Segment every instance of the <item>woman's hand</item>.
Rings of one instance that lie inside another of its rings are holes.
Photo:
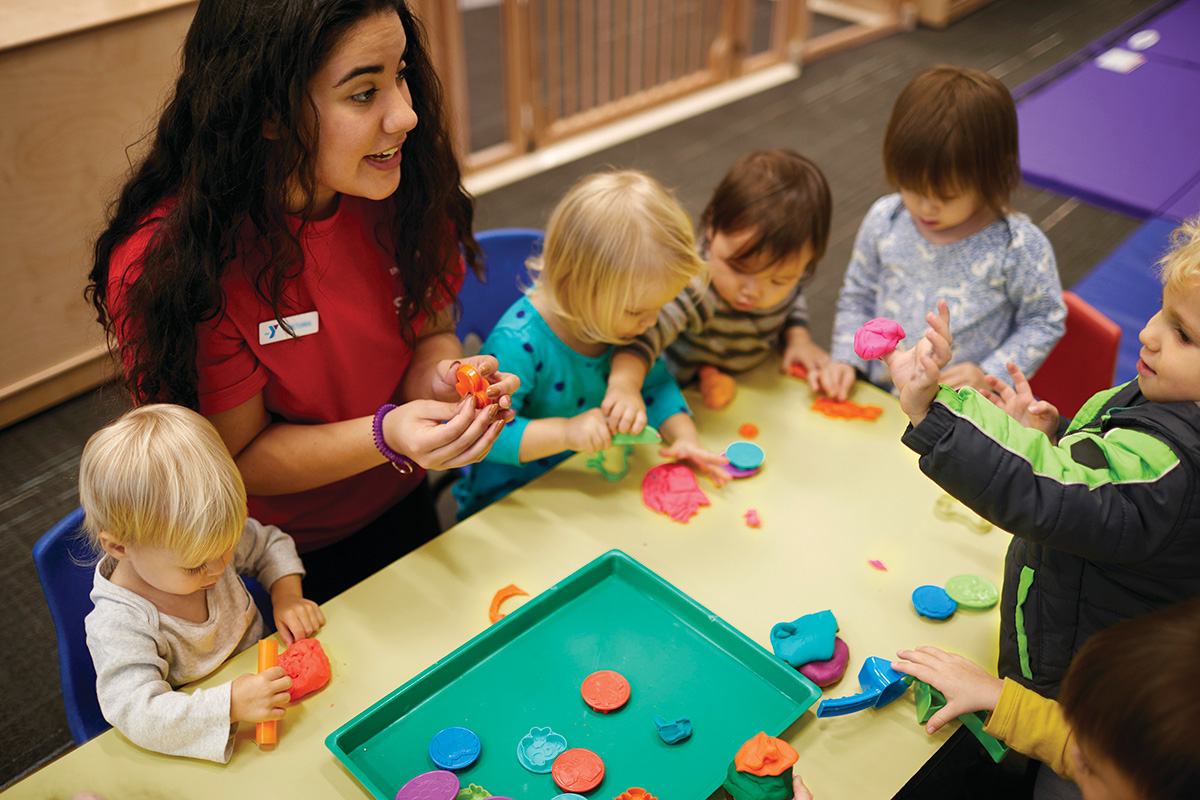
[[[922,646],[913,651],[899,651],[897,655],[902,661],[892,662],[891,667],[896,671],[910,675],[938,689],[946,697],[946,705],[927,721],[926,730],[931,734],[962,714],[993,710],[997,705],[1003,684],[1002,680],[991,675],[977,664],[960,655],[946,652],[934,647]]]
[[[474,398],[469,395],[455,404],[430,400],[414,400],[389,411],[384,417],[382,427],[385,440],[389,447],[427,469],[447,470],[480,461],[487,453],[506,423],[505,415],[512,415],[495,402],[476,410]]]
[[[520,378],[514,374],[498,372],[498,360],[494,356],[479,355],[460,359],[440,361],[435,371],[431,389],[431,398],[446,402],[455,402],[460,398],[456,388],[458,367],[462,364],[468,364],[474,367],[488,383],[487,397],[502,408],[504,422],[511,421],[515,415],[511,410],[511,395],[520,387]]]
[[[1055,406],[1034,396],[1027,379],[1019,368],[1013,362],[1008,362],[1006,366],[1013,380],[1013,387],[994,376],[988,375],[986,380],[993,393],[988,395],[992,402],[1024,426],[1042,431],[1053,441],[1056,441],[1060,414]]]

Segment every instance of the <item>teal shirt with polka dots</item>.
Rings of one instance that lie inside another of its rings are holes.
[[[572,455],[571,450],[523,464],[519,460],[520,443],[528,420],[574,416],[601,405],[606,392],[611,363],[612,347],[598,357],[587,357],[568,347],[550,328],[528,298],[522,297],[505,313],[483,344],[481,352],[497,357],[501,370],[518,375],[522,384],[511,400],[517,417],[506,426],[483,461],[471,466],[468,474],[454,485],[453,491],[459,503],[459,520],[463,519],[537,477]],[[642,389],[649,424],[658,427],[672,415],[691,412],[661,357],[649,371]]]

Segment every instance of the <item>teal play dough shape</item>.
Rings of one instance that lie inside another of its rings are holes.
[[[454,770],[465,769],[478,759],[481,749],[480,739],[473,731],[462,727],[448,727],[436,733],[429,744],[429,756],[436,766],[444,770]]]
[[[837,621],[830,609],[812,614],[805,615],[792,622],[777,623],[771,630],[770,637],[772,648],[776,655],[792,666],[798,668],[810,662],[829,660],[834,655]]]
[[[752,470],[761,466],[765,457],[763,449],[753,442],[739,441],[731,444],[726,448],[725,454],[731,464],[735,467],[742,470]]]
[[[567,740],[561,735],[554,732],[548,727],[534,727],[520,740],[517,750],[517,757],[522,766],[531,772],[538,774],[550,773],[555,759],[567,750]]]
[[[988,580],[979,576],[968,574],[962,574],[950,578],[945,585],[945,589],[948,595],[960,605],[973,609],[987,609],[996,605],[999,599],[999,591],[995,584]]]
[[[957,610],[957,603],[942,587],[931,585],[923,585],[914,590],[911,597],[913,605],[919,615],[933,620],[945,620]]]
[[[692,735],[693,729],[689,719],[684,717],[669,722],[660,716],[655,716],[654,721],[660,737],[667,745],[675,744],[686,739]]]

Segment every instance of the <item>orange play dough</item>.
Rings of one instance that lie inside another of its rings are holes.
[[[727,406],[733,400],[736,393],[736,383],[733,377],[722,372],[712,365],[704,365],[698,370],[699,383],[703,401],[708,408],[718,410]]]
[[[877,406],[866,406],[857,404],[850,401],[839,401],[826,397],[818,397],[813,401],[812,409],[829,417],[843,419],[862,419],[875,422],[882,413],[882,408]]]
[[[798,754],[792,747],[782,740],[768,736],[765,732],[761,732],[741,746],[735,757],[734,765],[738,771],[762,777],[780,775],[797,762]]]
[[[505,616],[499,609],[501,605],[505,600],[515,596],[526,596],[529,594],[512,583],[496,592],[489,608],[489,619],[491,623],[495,623]]]
[[[758,427],[752,423],[744,423],[738,430],[740,436],[746,439],[751,439],[757,436],[759,432]]]

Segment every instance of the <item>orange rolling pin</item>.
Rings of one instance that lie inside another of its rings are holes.
[[[263,639],[258,642],[258,672],[261,673],[278,664],[278,642],[273,639]],[[256,743],[261,746],[277,744],[277,720],[256,723]]]

